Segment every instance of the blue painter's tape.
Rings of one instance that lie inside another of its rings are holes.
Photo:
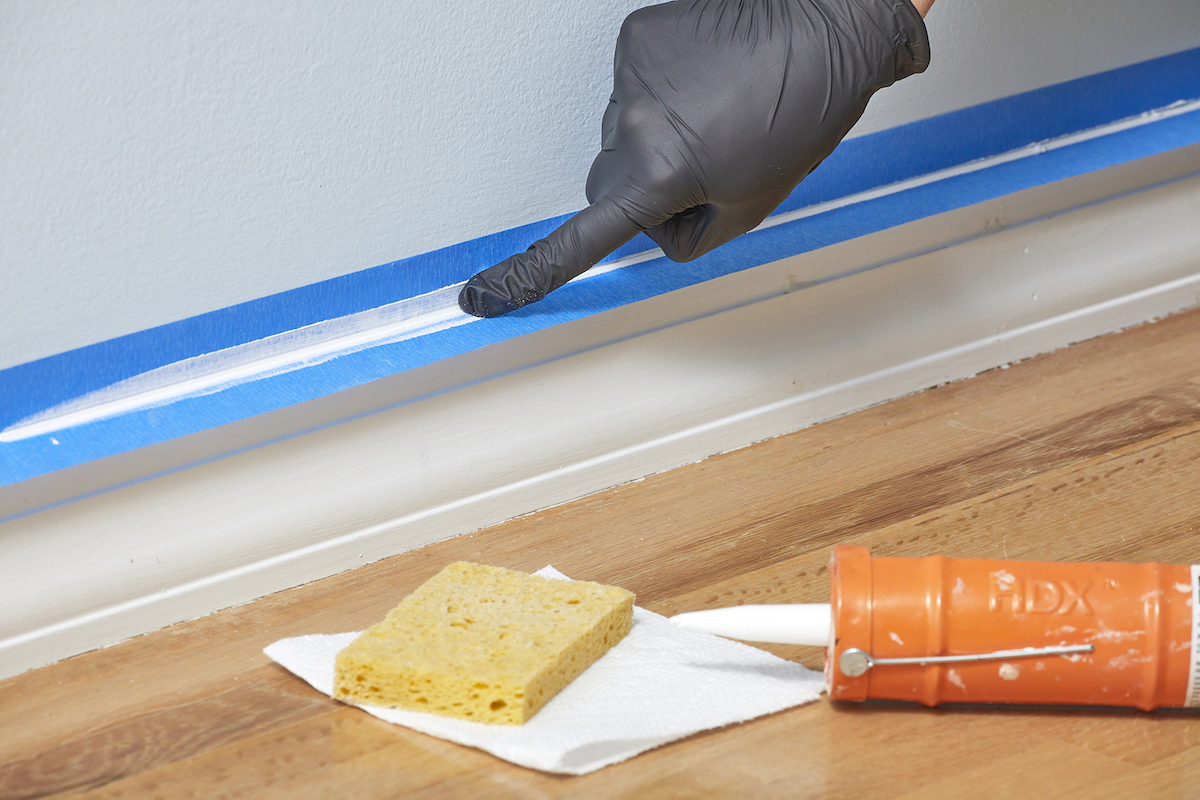
[[[1192,112],[870,201],[865,201],[755,232],[685,265],[660,258],[565,286],[542,302],[500,319],[470,324],[344,356],[322,364],[215,393],[80,426],[48,436],[0,445],[0,484],[8,484],[309,400],[498,342],[652,296],[973,203],[1200,141],[1200,112]],[[459,281],[523,248],[561,223],[562,217],[543,221],[0,371],[0,429],[28,415],[165,364],[408,298]],[[1200,53],[1197,49],[966,109],[846,142],[781,205],[779,213],[861,192],[1158,108],[1178,100],[1200,98]],[[654,247],[642,235],[613,255],[612,259]]]

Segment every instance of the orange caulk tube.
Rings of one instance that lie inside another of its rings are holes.
[[[1117,705],[1142,708],[1200,705],[1196,654],[1198,568],[1160,564],[1064,563],[942,558],[873,558],[865,548],[841,545],[834,548],[828,618],[830,635],[825,664],[826,690],[834,700],[896,699],[925,703],[960,702]],[[811,629],[798,636],[795,628],[764,633],[762,625],[745,627],[755,636],[737,636],[729,620],[763,618],[749,606],[680,615],[693,621],[680,625],[760,641],[802,642],[813,637]],[[772,626],[785,609],[817,611],[825,606],[773,606]],[[703,620],[709,612],[724,623],[721,631]]]

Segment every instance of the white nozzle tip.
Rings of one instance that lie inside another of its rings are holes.
[[[713,634],[746,641],[822,646],[828,645],[832,625],[830,604],[748,605],[677,614],[669,620],[681,629]]]

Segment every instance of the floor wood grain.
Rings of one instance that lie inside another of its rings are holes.
[[[1123,709],[957,706],[931,710],[895,703],[851,705],[822,702],[681,741],[587,776],[572,778],[528,771],[476,751],[391,726],[319,695],[265,659],[261,647],[287,635],[358,629],[378,619],[407,593],[451,560],[466,559],[531,571],[550,563],[572,576],[622,585],[638,593],[638,603],[662,614],[744,602],[804,602],[827,597],[829,548],[838,541],[870,546],[878,556],[929,555],[1048,560],[1200,562],[1200,312],[1195,310],[900,400],[365,567],[0,682],[0,798],[69,797],[107,798],[310,797],[512,798],[941,797],[1200,797],[1200,715],[1182,709],[1145,713]],[[823,654],[813,648],[770,646],[771,651],[818,668]]]

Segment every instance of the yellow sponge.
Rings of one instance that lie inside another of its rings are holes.
[[[390,611],[384,621],[368,629],[337,655],[333,696],[349,702],[402,708],[491,723],[522,724],[626,634],[631,626],[634,595],[624,589],[587,582],[543,578],[507,569],[460,562],[445,567]]]

